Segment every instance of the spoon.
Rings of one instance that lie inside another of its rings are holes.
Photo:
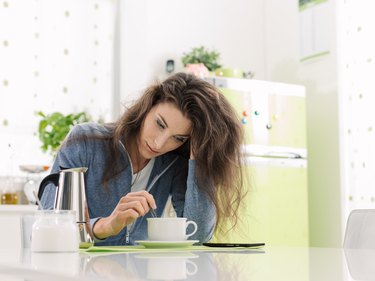
[[[33,190],[33,193],[37,203],[38,203],[40,211],[41,210],[43,210],[43,207],[39,198],[37,195],[35,190]]]
[[[150,212],[152,216],[152,217],[157,218],[157,213],[156,215],[155,209],[152,209],[151,207]]]

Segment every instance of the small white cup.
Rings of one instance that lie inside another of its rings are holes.
[[[197,224],[193,221],[189,221],[185,218],[147,218],[148,226],[148,239],[151,241],[185,241],[191,236],[195,234],[197,230]],[[186,234],[187,229],[189,225],[192,225],[194,228],[192,232],[188,234]]]

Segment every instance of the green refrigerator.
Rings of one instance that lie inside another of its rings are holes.
[[[243,147],[243,154],[246,160],[247,186],[247,195],[241,208],[240,215],[241,220],[236,228],[229,230],[226,234],[216,235],[213,240],[227,242],[264,242],[268,245],[277,246],[305,246],[309,245],[308,224],[308,205],[306,127],[305,90],[304,86],[248,79],[214,77],[207,80],[219,88],[236,110],[244,128],[245,135]]]

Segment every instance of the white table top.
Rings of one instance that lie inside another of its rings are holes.
[[[32,253],[28,250],[16,251],[6,250],[0,251],[0,280],[115,280],[200,280],[204,281],[219,280],[233,281],[246,280],[289,280],[308,281],[367,280],[375,280],[375,250],[345,250],[337,248],[304,248],[266,247],[262,250],[255,251],[217,252],[213,251],[205,252],[133,253],[44,253]]]

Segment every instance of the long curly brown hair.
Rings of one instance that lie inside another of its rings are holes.
[[[130,107],[126,111],[113,126],[114,133],[111,142],[108,163],[103,179],[104,184],[123,170],[117,158],[120,141],[125,142],[126,147],[137,139],[144,119],[153,106],[157,104],[167,102],[175,104],[192,123],[192,131],[190,140],[176,150],[188,158],[192,148],[196,163],[196,174],[198,183],[203,192],[207,194],[214,204],[217,212],[217,226],[227,217],[235,225],[240,204],[245,194],[244,189],[243,160],[241,152],[241,145],[243,141],[243,133],[240,121],[234,110],[217,88],[204,80],[192,75],[184,73],[178,73],[171,76],[162,82],[157,82],[146,89],[142,96]]]

